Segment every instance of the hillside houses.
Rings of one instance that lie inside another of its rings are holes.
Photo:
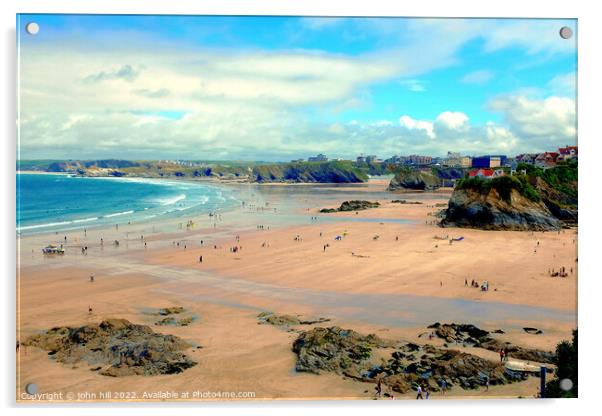
[[[497,177],[504,176],[505,174],[504,170],[502,169],[480,168],[479,169],[475,169],[469,172],[468,175],[470,177],[477,177],[485,179],[491,179]]]

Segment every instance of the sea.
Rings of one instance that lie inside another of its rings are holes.
[[[30,234],[96,227],[128,222],[157,221],[164,219],[228,210],[240,204],[231,190],[208,184],[171,180],[136,178],[83,177],[63,174],[43,174],[17,173],[17,205],[16,226],[18,234]]]

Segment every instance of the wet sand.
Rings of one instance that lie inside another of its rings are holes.
[[[22,237],[20,244],[19,326],[21,339],[54,326],[75,326],[117,317],[152,326],[154,330],[179,336],[202,348],[188,351],[198,365],[178,375],[112,378],[93,373],[84,363],[76,369],[51,361],[45,352],[31,347],[21,349],[19,356],[18,396],[26,383],[37,382],[41,391],[94,392],[96,400],[100,391],[134,391],[138,400],[142,392],[159,390],[184,392],[192,390],[254,392],[256,399],[333,398],[372,398],[374,386],[327,374],[317,375],[294,373],[295,357],[290,347],[297,334],[267,325],[257,325],[256,315],[262,311],[329,317],[334,324],[387,338],[429,342],[418,337],[431,322],[470,322],[490,330],[501,328],[508,333],[503,338],[519,345],[552,350],[558,341],[568,338],[576,323],[576,230],[554,233],[498,232],[442,228],[429,224],[450,193],[410,194],[385,193],[383,180],[364,187],[299,187],[239,186],[245,206],[216,218],[190,218],[196,224],[187,230],[176,221],[159,224],[122,224],[116,228],[68,232],[67,254],[52,259],[41,255],[39,249],[50,242],[62,240],[64,233]],[[199,318],[189,327],[154,327],[155,318],[147,310],[180,304]],[[536,378],[523,383],[490,388],[490,392],[455,389],[445,397],[473,396],[496,397],[531,396],[537,390]],[[319,214],[319,208],[334,207],[362,195],[367,199],[381,201],[382,207],[353,213]],[[464,286],[464,279],[489,280],[489,292]],[[574,267],[568,278],[548,277],[548,268]],[[521,330],[524,325],[543,329],[544,335],[530,335]],[[393,204],[392,199],[421,200],[421,205]],[[433,238],[445,236],[465,238],[458,243]],[[83,245],[88,246],[88,255],[80,254]],[[95,283],[89,283],[89,273],[95,273]],[[235,254],[229,249],[242,246]],[[110,242],[120,240],[118,248]]]

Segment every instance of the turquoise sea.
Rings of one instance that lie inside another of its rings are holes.
[[[207,184],[168,180],[133,178],[94,178],[65,175],[31,174],[17,174],[17,232],[27,234],[92,227],[127,222],[157,220],[164,218],[219,211],[236,206],[240,204],[229,190]]]

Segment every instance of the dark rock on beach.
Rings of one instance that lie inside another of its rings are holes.
[[[528,327],[524,327],[523,330],[527,333],[537,335],[543,334],[543,331],[536,328]]]
[[[185,311],[183,307],[179,306],[176,306],[172,307],[168,307],[159,309],[158,314],[159,315],[168,316],[166,315],[178,314],[182,313]]]
[[[542,363],[553,363],[554,354],[551,352],[526,348],[514,345],[509,342],[505,342],[492,337],[489,332],[470,324],[440,324],[438,322],[427,327],[434,330],[434,335],[444,340],[450,344],[459,344],[472,346],[486,349],[492,351],[499,351],[506,348],[510,357],[523,360],[534,361]],[[500,334],[505,333],[498,329],[492,333]],[[538,331],[536,328],[525,328],[530,329]]]
[[[327,213],[342,212],[357,211],[364,210],[372,208],[376,208],[380,206],[379,202],[374,202],[362,200],[352,200],[343,202],[339,208],[327,208],[319,210],[322,213]]]
[[[98,324],[92,324],[79,327],[59,327],[51,329],[42,334],[31,336],[25,341],[24,345],[34,346],[48,351],[50,356],[58,362],[71,365],[83,362],[98,369],[102,375],[115,377],[135,375],[153,376],[154,375],[179,373],[197,364],[181,352],[191,347],[188,343],[176,336],[157,333],[147,326],[134,324],[124,319],[107,319]]]
[[[413,343],[399,343],[383,340],[374,335],[362,335],[352,330],[331,327],[329,328],[315,328],[300,335],[293,343],[293,350],[297,355],[296,370],[315,373],[330,372],[361,381],[375,383],[379,381],[393,390],[402,394],[409,391],[419,384],[428,384],[432,391],[438,391],[443,379],[449,387],[457,385],[465,389],[473,389],[486,384],[488,379],[491,385],[504,384],[525,379],[527,375],[519,373],[508,372],[502,364],[484,359],[475,355],[451,349],[443,349],[428,345],[421,346]],[[481,333],[477,327],[466,327],[475,336]],[[390,349],[394,349],[388,360],[380,357]],[[388,349],[378,354],[374,354],[376,349]]]
[[[187,326],[193,323],[194,321],[194,317],[189,316],[178,319],[172,316],[168,316],[156,322],[155,325],[162,326]]]
[[[404,204],[412,205],[416,205],[423,204],[422,202],[418,201],[408,201],[404,199],[402,200],[392,200],[391,203]]]
[[[318,374],[324,371],[361,379],[372,365],[370,361],[373,349],[393,345],[372,334],[365,336],[352,330],[335,327],[325,328],[315,328],[299,335],[293,344],[293,350],[297,355],[296,371],[307,372]]]
[[[268,324],[278,326],[288,326],[307,325],[311,325],[330,321],[331,320],[326,318],[308,319],[301,319],[300,317],[286,314],[282,315],[277,315],[270,312],[261,312],[257,317],[260,324]]]
[[[451,349],[443,349],[434,347],[430,345],[424,345],[413,354],[401,354],[397,352],[393,353],[390,360],[384,365],[372,369],[371,377],[377,378],[382,377],[382,381],[396,391],[403,393],[407,392],[411,386],[419,384],[427,384],[432,391],[440,391],[441,381],[445,381],[448,387],[457,385],[464,389],[474,389],[485,385],[488,378],[491,385],[498,385],[523,380],[526,376],[522,374],[513,374],[506,372],[503,365],[471,354]]]

